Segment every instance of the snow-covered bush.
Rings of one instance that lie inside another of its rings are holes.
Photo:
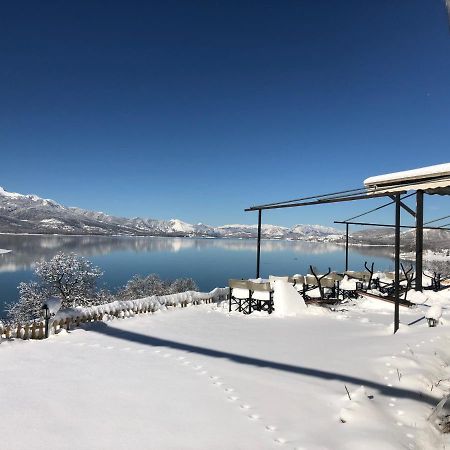
[[[170,284],[170,293],[180,293],[190,291],[198,291],[198,287],[195,281],[191,278],[179,278],[175,280]]]
[[[37,262],[35,266],[35,274],[38,280],[27,283],[21,282],[18,288],[20,296],[19,301],[9,306],[8,311],[9,318],[18,322],[22,322],[41,317],[41,307],[44,301],[53,295],[62,299],[62,308],[78,306],[88,306],[110,301],[110,296],[105,294],[105,291],[96,292],[96,281],[103,274],[100,269],[84,258],[76,255],[59,252],[51,260]]]
[[[128,300],[152,296],[160,296],[182,292],[199,290],[194,280],[190,278],[182,278],[171,281],[162,280],[157,274],[149,274],[151,275],[144,276],[136,275],[130,280],[125,285],[116,295],[117,299]]]

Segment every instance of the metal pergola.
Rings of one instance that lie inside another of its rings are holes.
[[[416,273],[422,274],[423,268],[423,229],[432,229],[449,230],[449,228],[424,226],[423,215],[423,204],[424,194],[450,195],[450,183],[449,164],[444,164],[440,166],[433,166],[429,169],[442,166],[446,170],[441,174],[432,172],[423,176],[422,172],[414,171],[401,172],[393,175],[400,177],[391,182],[382,179],[377,186],[369,184],[362,188],[348,190],[326,194],[304,197],[280,202],[257,205],[249,207],[245,211],[258,211],[258,217],[256,272],[256,278],[260,278],[261,235],[262,211],[270,210],[338,203],[387,197],[391,200],[386,204],[346,220],[335,222],[346,224],[346,270],[348,270],[348,233],[350,224],[393,227],[395,231],[394,251],[395,271],[394,285],[395,291],[394,333],[399,329],[400,284],[400,228],[415,228],[416,240]],[[392,204],[395,204],[395,217],[394,224],[375,224],[360,222],[354,222],[354,219]],[[401,212],[402,208],[415,218],[415,226],[412,227],[401,225]],[[416,206],[414,211],[402,201],[415,194],[416,198]],[[422,279],[420,275],[416,281],[415,289],[422,291]],[[400,174],[405,174],[406,179],[401,178]],[[432,223],[441,219],[437,219],[426,223]],[[415,192],[407,194],[411,190]]]

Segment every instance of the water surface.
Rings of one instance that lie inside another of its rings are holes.
[[[206,291],[218,286],[226,286],[228,278],[247,278],[255,276],[256,256],[256,240],[238,239],[165,238],[157,237],[58,236],[50,235],[0,235],[0,248],[13,250],[11,253],[0,254],[0,316],[4,315],[3,310],[5,304],[18,298],[17,285],[22,281],[30,281],[33,277],[33,265],[35,261],[51,259],[58,251],[73,252],[87,258],[100,267],[104,272],[99,285],[114,290],[121,286],[135,274],[157,273],[164,279],[173,279],[179,277],[192,277],[202,290]],[[261,247],[261,276],[266,277],[270,274],[283,275],[308,272],[310,263],[323,273],[329,266],[334,270],[343,270],[345,265],[345,253],[342,245],[296,241],[264,240]],[[363,269],[364,261],[374,261],[377,269],[393,270],[393,262],[386,248],[359,247],[350,249],[350,268],[356,270]]]

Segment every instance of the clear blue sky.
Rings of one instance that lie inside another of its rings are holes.
[[[255,222],[255,216],[242,210],[249,205],[362,186],[364,177],[450,161],[450,34],[443,0],[265,1],[25,1],[3,2],[0,18],[0,129],[1,169],[0,185],[13,192],[32,193],[70,205],[125,216],[172,218],[212,224]],[[330,224],[381,202],[358,204],[305,208],[268,214],[267,222],[280,224],[309,223]],[[450,213],[449,198],[427,199],[427,219]]]

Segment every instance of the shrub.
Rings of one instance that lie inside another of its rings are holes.
[[[135,275],[132,279],[128,281],[124,287],[117,293],[117,297],[121,299],[128,300],[152,296],[158,296],[189,291],[190,290],[197,290],[198,288],[194,280],[190,278],[182,278],[171,281],[164,281],[156,274],[151,274],[146,276]]]
[[[62,307],[87,306],[100,303],[105,296],[104,291],[96,292],[96,281],[102,274],[100,269],[84,258],[76,255],[60,252],[49,261],[41,261],[36,263],[34,272],[38,280],[27,283],[21,282],[18,286],[20,297],[18,302],[10,306],[7,310],[9,318],[17,322],[22,322],[39,318],[42,314],[41,307],[44,301],[53,295],[62,299]]]

